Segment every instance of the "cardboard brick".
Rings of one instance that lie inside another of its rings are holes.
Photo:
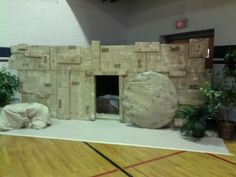
[[[189,49],[189,57],[198,58],[206,58],[208,56],[209,42],[209,38],[196,38],[194,39],[190,39],[189,46],[190,46]]]
[[[27,58],[22,54],[18,54],[16,55],[12,55],[9,61],[9,68],[12,69],[27,70],[34,70],[35,66],[35,64],[31,58]]]
[[[135,42],[135,52],[159,52],[160,50],[160,43],[158,42]]]
[[[205,60],[207,59],[203,58],[189,58],[188,60],[187,71],[190,72],[205,72]]]
[[[56,61],[59,65],[59,63],[62,64],[68,63],[73,64],[80,64],[81,62],[82,55],[81,52],[80,47],[72,47],[74,48],[69,47],[67,48],[65,47],[63,51],[58,52],[56,58],[57,56],[57,61]]]
[[[90,78],[86,76],[84,72],[74,71],[71,72],[70,85],[70,106],[71,104],[70,110],[71,118],[76,119],[90,120],[90,107],[91,106],[90,99],[90,88],[91,88],[89,80]]]
[[[39,70],[49,70],[50,68],[50,58],[49,54],[43,54],[42,58],[38,59],[35,59],[34,62],[34,69]]]
[[[89,120],[95,120],[96,116],[96,94],[95,81],[95,77],[91,76],[85,76],[88,77],[89,83],[89,90],[90,100],[89,115]]]
[[[71,71],[72,69],[72,64],[57,64],[57,68],[56,66],[57,71]]]
[[[150,70],[158,72],[168,72],[169,70],[166,62],[162,59],[161,58],[161,54],[157,52],[155,53],[147,53],[147,71],[151,71]]]
[[[20,79],[21,85],[21,93],[35,93],[44,92],[50,94],[55,94],[56,92],[56,72],[50,71],[46,72],[42,71],[21,71],[21,69],[18,73]]]
[[[92,46],[91,44],[92,50],[91,48],[92,56],[91,65],[92,69],[96,70],[99,69],[100,69],[100,41],[92,41]]]
[[[27,50],[25,53],[25,57],[36,58],[42,58],[43,56],[43,51],[39,50]]]
[[[27,51],[29,48],[29,46],[25,44],[20,44],[16,46],[12,46],[11,49],[11,54],[24,54],[26,50]]]
[[[86,71],[91,69],[91,58],[92,60],[91,56],[92,58],[91,53],[91,47],[80,47],[80,56],[79,54],[80,59],[80,63],[73,63],[71,67],[71,70],[78,71]]]
[[[69,88],[58,88],[57,93],[57,104],[56,102],[57,108],[57,118],[60,119],[70,119],[70,103]]]
[[[181,67],[182,69],[186,69],[187,65],[188,53],[188,45],[182,44],[161,44],[161,59],[166,63],[168,67]]]
[[[172,81],[176,88],[177,89],[189,89],[190,87],[189,86],[189,82],[187,78],[188,77],[169,77],[171,81]]]
[[[59,46],[57,47],[52,47],[50,48],[51,58],[51,62],[50,67],[51,65],[51,70],[57,70],[59,64],[67,64],[80,65],[82,62],[83,55],[81,49],[81,47],[73,46]],[[62,68],[65,69],[69,69],[67,68]],[[71,66],[70,71],[72,68]]]
[[[122,102],[123,98],[124,88],[125,88],[124,81],[124,76],[119,76],[119,120],[123,122],[124,122],[124,113],[123,100]]]
[[[11,53],[14,54],[25,53],[25,51],[26,51],[31,47],[26,44],[19,44],[16,46],[12,46],[11,49]]]
[[[69,88],[70,84],[70,72],[68,71],[57,71],[57,88]]]
[[[194,105],[199,106],[197,105],[202,105],[206,102],[205,101],[201,100],[190,99],[186,98],[181,98],[180,96],[179,100],[179,104],[182,105]]]
[[[58,118],[66,119],[70,119],[70,72],[68,71],[57,71],[57,114]]]
[[[105,72],[116,71],[125,71],[138,72],[142,72],[146,71],[146,55],[143,53],[135,53],[134,50],[134,46],[130,45],[131,46],[123,45],[119,45],[115,46],[102,46],[101,53],[100,65],[101,71],[107,71]]]
[[[170,70],[169,72],[169,76],[183,77],[186,76],[186,70]]]
[[[189,89],[185,90],[178,90],[178,92],[177,92],[179,97],[184,98],[193,99],[200,100],[204,101],[204,97],[200,90],[198,89]]]
[[[191,72],[187,74],[189,84],[190,88],[198,89],[205,83],[203,82],[210,81],[211,81],[211,74],[206,72],[197,73],[195,72]]]

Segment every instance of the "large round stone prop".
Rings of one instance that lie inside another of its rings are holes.
[[[137,77],[129,81],[124,91],[123,103],[125,114],[130,120],[132,123],[140,127],[147,128],[161,128],[169,124],[173,119],[178,106],[178,100],[177,93],[175,87],[172,82],[169,78],[161,74],[154,72],[146,72],[137,75]]]

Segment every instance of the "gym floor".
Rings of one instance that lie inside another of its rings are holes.
[[[102,176],[107,177],[124,177],[128,176],[141,177],[223,177],[236,177],[236,146],[236,141],[229,141],[225,142],[229,150],[234,156],[217,155],[205,153],[200,153],[159,149],[124,146],[70,141],[34,138],[14,136],[0,135],[0,177],[98,177]]]

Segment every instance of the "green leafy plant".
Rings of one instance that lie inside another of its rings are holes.
[[[213,118],[211,117],[216,116],[217,111],[216,113],[215,109],[212,109],[212,107],[207,105],[202,105],[204,106],[186,106],[181,109],[176,113],[176,117],[181,118],[187,120],[181,129],[181,133],[185,136],[189,136],[192,137],[201,138],[204,136],[206,128],[207,128],[207,120]]]
[[[205,98],[207,107],[212,111],[210,112],[215,112],[220,113],[222,110],[224,114],[224,121],[228,122],[229,120],[228,121],[227,111],[235,105],[236,101],[236,89],[233,85],[231,88],[225,86],[225,80],[223,79],[218,86],[215,87],[217,88],[213,88],[213,87],[209,82],[205,82],[203,86],[200,89],[203,94]]]
[[[236,49],[232,50],[229,50],[226,54],[224,58],[225,65],[223,70],[224,72],[224,77],[231,77],[236,78]]]
[[[18,90],[19,86],[19,78],[15,75],[11,73],[4,67],[3,66],[0,70],[0,96],[2,100],[1,101],[6,103],[2,103],[3,105],[7,103],[11,100],[14,95],[14,93]]]

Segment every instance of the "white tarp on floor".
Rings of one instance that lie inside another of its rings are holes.
[[[103,120],[89,121],[67,120],[59,120],[53,119],[50,127],[41,130],[27,129],[12,130],[7,132],[1,132],[1,134],[35,137],[48,138],[69,140],[78,141],[96,142],[101,143],[113,144],[128,145],[146,147],[160,148],[191,151],[212,153],[221,154],[230,154],[224,144],[223,140],[217,137],[215,133],[207,132],[207,136],[199,140],[193,141],[188,140],[183,138],[180,134],[178,130],[164,129],[150,129],[138,128],[131,125],[122,124],[118,121],[114,120]]]

